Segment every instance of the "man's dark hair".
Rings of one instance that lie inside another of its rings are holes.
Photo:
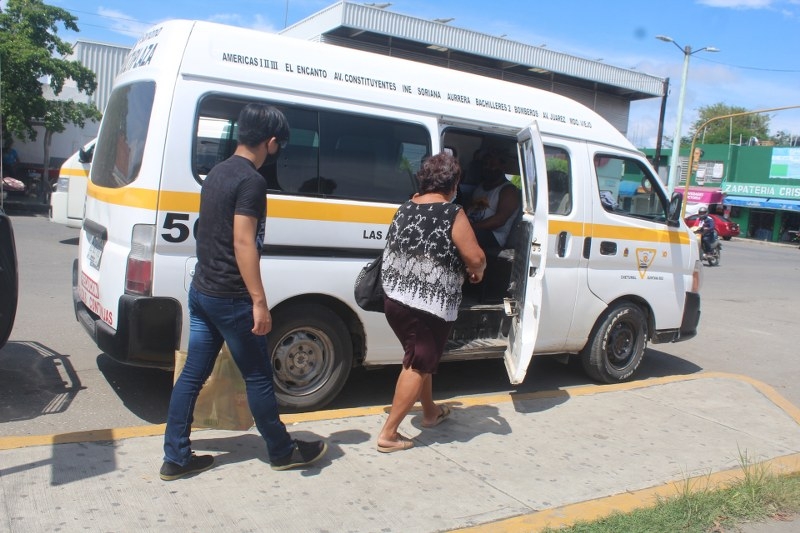
[[[238,142],[249,147],[253,147],[275,136],[279,142],[288,140],[290,133],[288,121],[282,112],[275,107],[264,104],[252,103],[247,105],[241,110],[238,120]]]
[[[457,159],[444,152],[433,156],[425,160],[416,176],[419,184],[419,193],[450,193],[460,178],[461,173],[461,169]]]

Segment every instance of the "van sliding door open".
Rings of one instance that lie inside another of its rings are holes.
[[[515,245],[515,255],[521,259],[515,261],[512,276],[512,294],[505,301],[506,313],[512,316],[508,346],[504,358],[511,384],[520,384],[524,379],[534,351],[542,310],[543,280],[547,253],[548,231],[548,196],[545,155],[537,124],[534,122],[516,135],[523,193],[522,215]]]

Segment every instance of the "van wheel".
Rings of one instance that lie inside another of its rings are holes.
[[[301,305],[283,310],[275,315],[273,329],[269,335],[276,397],[280,405],[297,410],[312,410],[322,408],[336,397],[346,382],[352,365],[353,352],[349,334],[344,322],[337,314],[325,307],[313,305]]]
[[[581,353],[584,370],[593,379],[607,383],[612,383],[625,381],[632,377],[642,360],[647,342],[647,321],[645,315],[638,306],[628,303],[622,303],[610,309],[594,328],[591,339]]]

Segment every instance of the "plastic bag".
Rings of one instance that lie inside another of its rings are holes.
[[[216,360],[215,365],[208,379],[202,388],[195,406],[193,427],[200,427],[229,430],[246,430],[251,428],[255,423],[248,405],[245,383],[226,344],[222,349]],[[186,361],[187,353],[182,351],[176,351],[174,379],[176,381]]]

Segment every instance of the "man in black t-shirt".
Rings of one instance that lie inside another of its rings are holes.
[[[274,164],[282,147],[289,141],[289,127],[285,116],[276,108],[260,104],[249,104],[241,111],[238,121],[238,145],[234,155],[211,169],[202,186],[199,219],[196,239],[198,260],[188,298],[190,321],[189,347],[185,365],[173,389],[168,412],[164,447],[165,457],[160,472],[161,479],[168,481],[211,468],[214,460],[212,455],[197,456],[192,453],[190,438],[193,409],[201,388],[212,371],[217,356],[225,341],[245,381],[249,406],[257,428],[265,440],[272,469],[282,470],[311,464],[323,456],[327,449],[325,441],[305,442],[291,438],[280,418],[274,390],[272,369],[265,336],[272,330],[272,320],[260,274],[260,257],[264,236],[267,184],[257,169],[266,163]]]

